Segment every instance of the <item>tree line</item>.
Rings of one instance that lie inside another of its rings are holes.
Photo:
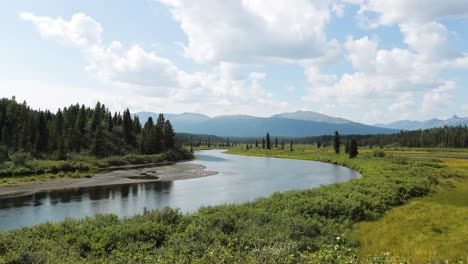
[[[77,104],[59,109],[54,113],[48,110],[33,110],[24,102],[19,104],[14,97],[12,99],[2,98],[0,102],[0,160],[19,151],[27,152],[37,158],[43,158],[64,159],[67,153],[80,153],[99,157],[103,157],[133,153],[138,154],[156,154],[175,147],[175,133],[169,120],[165,119],[161,113],[155,122],[150,116],[142,128],[138,115],[133,117],[127,108],[123,113],[109,111],[107,107],[99,102],[92,108]]]
[[[460,126],[450,127],[446,126],[439,128],[434,128],[422,130],[406,131],[400,131],[399,133],[391,134],[365,135],[340,135],[342,142],[350,142],[355,138],[361,146],[388,146],[390,145],[406,147],[416,147],[427,148],[431,147],[454,148],[468,148],[468,126]],[[305,144],[315,144],[323,146],[334,144],[335,136],[333,135],[324,135],[320,136],[314,136],[294,139],[295,142]]]

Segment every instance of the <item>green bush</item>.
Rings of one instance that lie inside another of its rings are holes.
[[[10,157],[14,164],[18,166],[26,166],[26,163],[32,160],[32,156],[29,153],[21,151],[18,151],[12,155]]]
[[[385,157],[385,152],[382,150],[375,150],[372,152],[372,156],[374,157],[378,157],[382,158]]]

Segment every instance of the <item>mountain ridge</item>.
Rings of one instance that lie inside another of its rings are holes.
[[[297,111],[299,112],[279,114],[269,117],[258,117],[247,115],[224,115],[213,117],[209,117],[205,115],[193,113],[171,114],[165,114],[165,117],[170,120],[176,132],[198,134],[208,134],[226,137],[263,137],[267,131],[272,135],[287,137],[298,137],[315,136],[331,134],[338,130],[341,134],[386,134],[399,132],[397,130],[377,127],[363,124],[340,118],[333,117],[309,111]],[[158,114],[150,112],[141,112],[136,114],[142,123],[146,122],[148,117],[157,118]],[[294,118],[287,118],[283,116],[292,116]],[[321,120],[327,120],[327,123]]]
[[[451,118],[445,119],[440,119],[434,118],[423,121],[411,120],[400,120],[385,124],[381,123],[373,124],[375,126],[392,129],[409,130],[426,129],[438,127],[451,126],[457,126],[462,125],[460,126],[468,125],[468,117],[458,117],[457,115],[453,115]]]

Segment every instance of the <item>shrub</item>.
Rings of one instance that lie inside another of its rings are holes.
[[[27,162],[31,161],[32,160],[32,156],[29,153],[21,151],[18,151],[12,155],[11,154],[11,159],[15,165],[20,166],[26,166]]]
[[[382,158],[385,157],[385,152],[382,150],[374,150],[372,156],[374,157],[378,157]]]

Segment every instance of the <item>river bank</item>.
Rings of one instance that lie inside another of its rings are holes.
[[[137,169],[114,170],[109,172],[94,174],[88,177],[72,178],[67,177],[35,182],[27,182],[5,185],[0,185],[0,198],[21,196],[44,191],[64,189],[69,189],[89,187],[126,184],[141,183],[160,181],[172,181],[198,178],[218,174],[214,171],[207,171],[205,166],[196,164],[192,164],[176,163],[177,164]]]

